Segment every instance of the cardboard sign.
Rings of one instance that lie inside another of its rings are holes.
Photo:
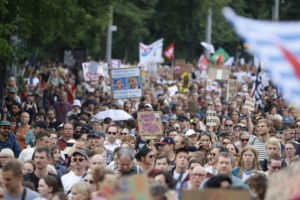
[[[147,72],[146,71],[142,71],[141,75],[142,79],[143,93],[144,94],[148,93],[146,92],[150,90],[150,82],[151,84],[150,78],[150,74]]]
[[[188,103],[189,112],[195,114],[196,113],[200,113],[200,108],[198,102],[190,101]]]
[[[98,80],[100,75],[103,75],[103,66],[100,64],[98,64],[97,71],[95,74],[93,70],[92,72],[94,73],[90,73],[89,70],[89,68],[90,62],[84,62],[83,64],[82,62],[83,73],[85,81],[93,81]]]
[[[162,135],[163,133],[163,129],[161,120],[162,114],[160,111],[146,111],[144,112],[138,112],[138,120],[139,134],[142,135]]]
[[[245,106],[248,110],[253,111],[254,111],[255,105],[255,99],[250,97],[246,97]]]
[[[209,65],[208,70],[208,74],[209,78],[214,79],[223,80],[227,80],[229,79],[230,71],[225,68],[227,67],[221,67],[214,65]]]
[[[194,190],[187,190],[183,189],[182,192],[182,198],[180,199],[189,200],[195,200],[193,199],[202,200],[231,200],[235,199],[240,200],[240,199],[245,200],[250,200],[252,199],[250,194],[249,191],[245,190],[225,189],[214,189]]]
[[[101,190],[100,194],[103,199],[114,200],[128,199],[133,200],[146,200],[151,199],[150,191],[150,187],[147,180],[146,176],[142,175],[136,175],[132,176],[124,177],[117,179],[117,182],[112,185],[107,185],[101,186]]]
[[[234,102],[235,101],[236,101],[238,86],[238,80],[230,79],[228,80],[227,93],[227,101],[230,103]]]
[[[268,190],[267,188],[265,199],[268,200],[273,200],[294,199],[299,199],[300,195],[300,179],[299,181],[300,173],[300,162],[298,161],[282,169],[276,173],[272,175],[268,182]]]
[[[111,72],[111,83],[112,91],[114,99],[126,98],[130,98],[141,97],[142,95],[142,88],[140,72],[140,68],[127,68],[121,69],[123,68],[119,69],[112,69]]]
[[[216,111],[207,111],[206,114],[206,126],[216,126],[217,124],[217,119],[216,121],[217,116]]]

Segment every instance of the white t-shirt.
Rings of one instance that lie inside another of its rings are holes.
[[[75,175],[73,171],[70,171],[70,172],[62,176],[61,179],[63,186],[63,187],[65,194],[68,194],[69,200],[71,196],[71,192],[69,192],[74,184],[83,180],[84,180],[84,176],[85,177],[87,173],[85,173],[85,175],[81,176],[79,176]]]

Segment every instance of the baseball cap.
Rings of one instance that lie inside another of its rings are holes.
[[[170,114],[169,116],[170,120],[171,118],[175,120],[177,120],[177,118],[176,114]]]
[[[87,160],[88,158],[88,157],[86,153],[87,152],[80,150],[82,151],[76,151],[71,155],[73,156],[78,155],[78,154],[86,158]]]
[[[73,139],[71,139],[67,141],[67,145],[65,149],[64,150],[64,154],[68,154],[71,149],[75,143],[77,141]]]
[[[286,123],[292,123],[293,122],[291,118],[292,117],[286,116],[284,117],[283,118],[282,122],[283,124]]]
[[[92,125],[88,124],[83,124],[81,129],[92,130],[93,130],[93,129]]]
[[[152,105],[150,104],[145,104],[145,107],[148,107],[152,109]]]
[[[89,137],[96,136],[94,137],[102,138],[100,137],[106,138],[106,136],[104,132],[100,131],[96,131],[92,130],[92,132],[91,130],[88,136]]]
[[[39,127],[45,129],[47,128],[47,126],[46,122],[42,121],[36,121],[33,126],[34,127]]]
[[[75,114],[73,114],[69,116],[68,119],[68,120],[72,120],[79,121],[79,117]]]
[[[8,121],[1,121],[0,124],[0,126],[11,126],[11,123]]]
[[[240,127],[244,128],[245,127],[244,124],[240,123],[237,124],[233,127]]]
[[[194,134],[196,134],[196,132],[194,130],[190,129],[185,133],[186,136],[190,136]]]
[[[229,105],[231,104],[226,100],[224,100],[223,99],[222,104]]]
[[[189,121],[189,119],[184,115],[179,115],[177,118],[177,120],[182,121]]]
[[[174,138],[168,137],[164,137],[161,141],[156,143],[156,145],[158,145],[171,144],[175,145],[175,143],[173,139]]]
[[[168,123],[169,121],[169,116],[167,115],[163,115],[162,118],[162,122],[164,123]]]

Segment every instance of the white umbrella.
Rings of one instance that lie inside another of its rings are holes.
[[[98,120],[102,120],[108,117],[112,119],[114,121],[127,120],[132,118],[132,116],[126,112],[122,110],[119,110],[112,109],[104,111],[98,113],[93,117],[91,121]]]

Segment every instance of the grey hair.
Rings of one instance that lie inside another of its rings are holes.
[[[218,156],[217,157],[217,162],[218,162],[220,157],[230,158],[231,163],[233,164],[234,162],[234,158],[230,153],[226,152],[220,152]]]
[[[121,157],[128,158],[128,157],[132,160],[134,160],[135,156],[134,152],[131,148],[127,147],[124,147],[120,148],[120,149],[117,154],[117,158],[120,159]]]
[[[3,156],[10,156],[8,157],[14,158],[14,153],[11,149],[5,148],[1,150],[0,155]]]

